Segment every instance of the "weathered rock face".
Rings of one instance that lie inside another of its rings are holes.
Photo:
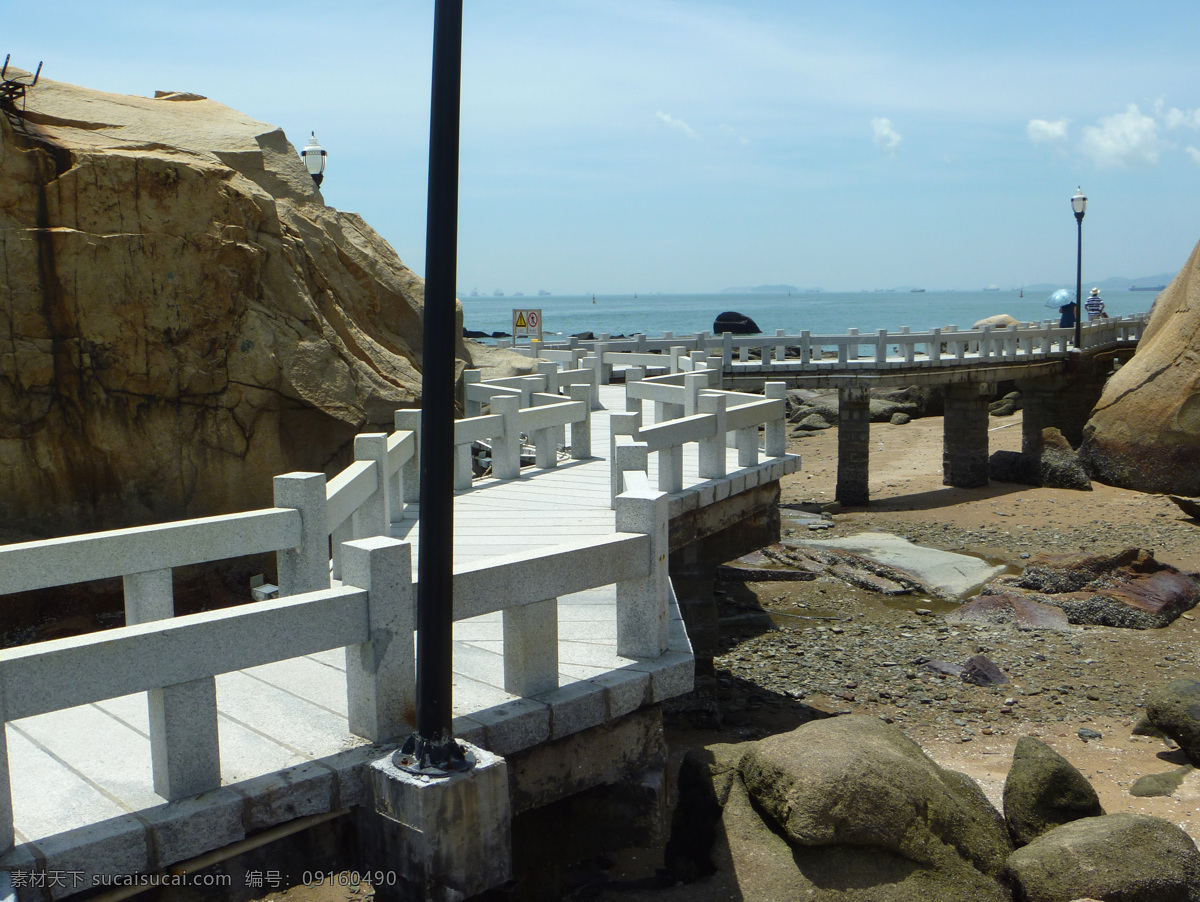
[[[1058,826],[1086,817],[1097,817],[1104,814],[1095,790],[1082,774],[1069,762],[1040,740],[1029,736],[1021,736],[1014,751],[1013,764],[1005,783],[1003,794],[1004,815],[1011,836],[1017,846],[1023,846]]]
[[[151,99],[102,93],[43,79],[28,94],[26,112],[16,128],[0,116],[0,312],[0,517],[6,526],[45,536],[269,505],[272,475],[292,470],[330,468],[357,430],[390,424],[393,409],[417,403],[424,284],[359,216],[327,208],[283,131],[196,95],[167,94]]]
[[[1153,727],[1178,743],[1193,765],[1200,763],[1200,682],[1188,679],[1179,679],[1157,688],[1150,693],[1146,703],[1148,720]]]
[[[1120,813],[1077,820],[1054,829],[1010,855],[1005,872],[1018,898],[1030,902],[1064,902],[1089,896],[1099,899],[1119,899],[1123,902],[1200,902],[1200,854],[1188,834],[1167,820],[1134,813]]]
[[[1002,821],[975,784],[963,775],[940,768],[898,729],[866,716],[844,716],[805,724],[793,732],[770,737],[755,744],[741,761],[740,772],[749,794],[794,846],[865,846],[927,866],[956,870],[964,864],[983,874],[997,875],[1011,849]]]
[[[1052,605],[1063,610],[1072,624],[1089,624],[1123,628],[1148,629],[1165,627],[1200,601],[1200,583],[1195,576],[1183,573],[1154,559],[1153,553],[1138,549],[1126,549],[1112,554],[1086,555],[1035,555],[1020,576],[999,579],[983,589],[986,594],[1019,594],[1039,603]]]
[[[1200,496],[1200,469],[1194,465],[1200,450],[1200,244],[1187,263],[1154,303],[1150,321],[1134,357],[1109,379],[1086,427],[1080,452],[1093,477],[1105,483],[1145,491]]]

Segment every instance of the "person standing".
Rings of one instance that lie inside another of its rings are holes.
[[[1076,303],[1072,301],[1059,308],[1060,316],[1059,328],[1074,328],[1076,320],[1075,315]]]
[[[1099,294],[1099,289],[1094,287],[1084,305],[1088,318],[1089,322],[1102,318],[1106,318],[1105,309],[1105,305]]]

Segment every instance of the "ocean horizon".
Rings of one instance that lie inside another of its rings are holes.
[[[513,309],[540,309],[546,341],[587,332],[630,335],[640,332],[654,337],[666,331],[681,335],[713,330],[713,321],[721,312],[734,311],[751,317],[766,335],[782,328],[792,335],[806,329],[813,334],[844,334],[853,327],[866,334],[882,329],[898,333],[904,326],[916,332],[953,325],[963,330],[988,317],[1007,313],[1023,323],[1058,319],[1057,310],[1043,306],[1050,291],[1023,292],[1016,290],[936,291],[805,292],[786,294],[735,293],[685,294],[464,297],[464,328],[487,333],[512,331]],[[1124,316],[1148,311],[1156,293],[1118,290],[1103,295],[1110,316]]]

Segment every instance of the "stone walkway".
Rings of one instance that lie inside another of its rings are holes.
[[[348,733],[344,652],[332,651],[217,676],[222,788],[190,800],[167,803],[152,790],[147,702],[141,694],[11,722],[6,726],[18,846],[0,861],[0,869],[65,873],[67,882],[150,871],[221,848],[263,829],[301,817],[345,810],[362,799],[361,765],[384,752]],[[455,733],[499,754],[510,754],[691,690],[691,649],[673,600],[669,651],[657,660],[629,659],[616,655],[615,587],[610,586],[559,599],[560,687],[537,698],[515,698],[504,691],[500,613],[455,624]],[[608,412],[624,410],[624,389],[616,386],[601,388],[602,409],[592,414],[594,460],[566,462],[551,470],[527,470],[515,481],[481,480],[455,499],[455,564],[615,531],[610,499]],[[729,492],[735,493],[799,468],[795,457],[739,470],[734,449],[729,450],[729,476],[722,480],[699,479],[696,447],[685,450],[685,490],[672,498],[672,514]],[[394,537],[417,542],[416,509],[392,527]],[[55,897],[82,890],[82,886],[54,886]],[[652,454],[651,483],[657,478]]]

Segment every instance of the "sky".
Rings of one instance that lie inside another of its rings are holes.
[[[730,286],[781,284],[846,291],[903,286],[956,289],[1074,282],[1077,230],[1069,199],[1080,186],[1090,200],[1083,226],[1084,281],[1176,272],[1200,238],[1196,199],[1200,176],[1200,3],[1016,1],[1000,4],[876,0],[464,0],[457,293],[600,294],[719,291]],[[48,78],[112,92],[150,96],[158,89],[197,92],[283,129],[298,150],[314,129],[329,156],[322,194],[329,205],[361,214],[417,273],[424,271],[433,0],[211,1],[200,4],[57,0],[52,23],[15,0],[0,0],[0,49],[26,70],[42,61]]]

